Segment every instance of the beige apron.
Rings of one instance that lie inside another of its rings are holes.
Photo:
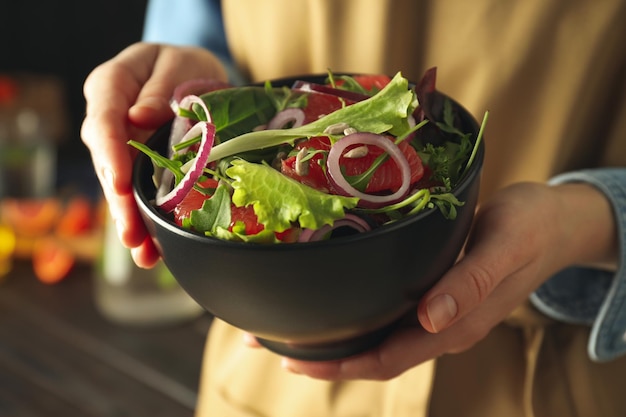
[[[395,379],[385,382],[369,381],[329,382],[319,381],[281,370],[279,357],[263,349],[253,349],[243,346],[243,333],[219,321],[215,323],[210,334],[205,357],[197,417],[246,417],[460,417],[626,417],[625,381],[626,377],[626,357],[604,364],[594,363],[587,359],[586,348],[588,333],[585,328],[552,322],[523,307],[504,324],[495,328],[486,339],[464,353],[447,355],[414,368]]]
[[[465,105],[479,120],[487,109],[491,115],[486,134],[487,154],[482,185],[482,199],[503,186],[518,181],[544,181],[554,174],[570,169],[613,165],[626,166],[626,54],[622,46],[626,36],[626,2],[615,0],[512,1],[508,0],[445,1],[441,0],[223,0],[226,30],[232,52],[243,71],[253,80],[308,73],[322,73],[326,70],[393,74],[398,71],[416,81],[428,67],[438,66],[438,87]],[[388,382],[361,381],[332,383],[317,381],[281,370],[278,357],[262,349],[244,348],[241,333],[218,320],[210,332],[197,416],[338,417],[368,416],[497,417],[626,416],[626,358],[603,364],[591,363],[587,357],[588,328],[563,324],[549,320],[524,305],[505,322],[493,330],[487,338],[465,353],[445,356],[419,366]]]

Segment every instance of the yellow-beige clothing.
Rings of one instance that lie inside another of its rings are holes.
[[[626,164],[626,2],[618,0],[522,0],[474,0],[470,1],[424,0],[224,0],[222,4],[227,38],[235,61],[252,81],[306,73],[322,73],[326,70],[393,74],[399,70],[409,78],[417,81],[428,67],[438,66],[437,87],[466,106],[479,120],[487,109],[491,116],[486,133],[487,154],[480,198],[484,199],[503,186],[520,181],[543,181],[560,172],[588,167]],[[591,362],[586,355],[588,328],[552,321],[524,305],[484,340],[465,353],[444,356],[415,368],[388,382],[359,381],[330,383],[291,374],[281,369],[279,357],[265,350],[243,347],[241,332],[217,320],[209,336],[197,417],[366,417],[428,416],[433,417],[611,417],[626,416],[626,357],[602,364]]]

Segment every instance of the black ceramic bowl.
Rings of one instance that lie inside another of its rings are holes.
[[[455,188],[454,193],[463,204],[454,220],[445,219],[437,209],[429,209],[418,214],[368,232],[317,242],[269,245],[223,241],[182,229],[156,209],[151,202],[155,195],[150,158],[142,154],[137,157],[134,167],[134,196],[147,227],[165,263],[182,287],[202,306],[213,315],[256,336],[265,347],[282,355],[309,360],[329,360],[356,354],[374,346],[381,341],[409,311],[412,315],[419,299],[455,262],[469,230],[477,200],[484,150],[482,143],[469,173]],[[168,124],[155,133],[148,143],[151,148],[165,152],[170,128]],[[479,128],[474,118],[455,101],[465,128],[477,133]],[[290,85],[293,80],[282,80],[274,85]],[[319,77],[308,77],[313,81],[319,81]]]

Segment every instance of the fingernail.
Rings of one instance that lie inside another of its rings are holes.
[[[434,331],[437,332],[446,327],[449,322],[456,316],[458,309],[456,302],[449,294],[443,294],[435,297],[427,304],[427,312],[428,318]]]

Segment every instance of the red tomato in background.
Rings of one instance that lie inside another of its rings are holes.
[[[32,255],[33,269],[37,278],[40,281],[47,284],[53,284],[58,282],[67,276],[76,263],[75,255],[70,249],[51,236],[47,236],[37,240],[34,246]]]

